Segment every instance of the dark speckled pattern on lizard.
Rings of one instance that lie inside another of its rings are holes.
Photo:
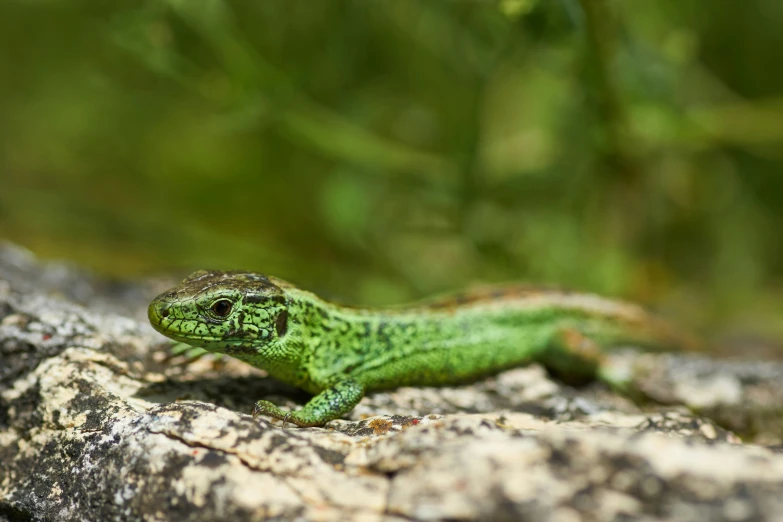
[[[406,307],[383,309],[362,309],[333,304],[281,280],[249,272],[198,271],[149,304],[149,320],[158,331],[175,340],[234,357],[267,371],[274,377],[304,389],[316,396],[300,410],[286,413],[267,401],[258,401],[255,413],[284,419],[300,426],[321,425],[350,411],[366,392],[408,385],[445,385],[469,381],[536,360],[566,376],[615,378],[601,372],[601,349],[621,345],[668,349],[686,348],[693,343],[668,325],[637,306],[592,295],[514,287],[493,288]]]

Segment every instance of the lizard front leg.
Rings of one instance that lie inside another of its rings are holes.
[[[365,390],[364,386],[353,379],[348,378],[338,381],[315,396],[302,408],[298,410],[287,412],[268,401],[257,401],[254,408],[253,416],[255,419],[259,415],[263,415],[295,424],[300,427],[321,426],[330,420],[338,418],[352,410],[364,395]]]

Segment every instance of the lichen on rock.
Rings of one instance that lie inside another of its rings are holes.
[[[16,247],[0,249],[0,520],[328,520],[386,521],[419,520],[610,520],[637,518],[648,520],[775,520],[783,510],[783,455],[780,451],[781,365],[724,362],[684,356],[623,354],[620,363],[644,367],[642,387],[661,404],[638,405],[597,384],[575,390],[554,380],[538,365],[511,370],[469,386],[442,388],[405,388],[366,396],[347,420],[332,421],[324,428],[300,429],[250,417],[253,401],[264,398],[289,406],[306,401],[306,396],[236,361],[205,358],[187,366],[167,362],[166,344],[136,313],[155,292],[154,284],[112,285],[60,266],[37,263]]]

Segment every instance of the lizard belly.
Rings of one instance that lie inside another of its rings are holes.
[[[488,330],[477,335],[447,339],[414,341],[398,349],[396,353],[380,354],[351,372],[351,376],[366,386],[368,390],[390,389],[399,386],[436,386],[462,383],[530,362],[540,350],[548,345],[549,333],[536,328],[525,330]]]

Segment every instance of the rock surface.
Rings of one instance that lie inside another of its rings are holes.
[[[467,387],[404,389],[367,396],[347,420],[333,421],[324,428],[300,429],[250,418],[253,402],[263,397],[291,407],[308,397],[236,361],[205,358],[187,365],[165,360],[167,343],[142,320],[145,303],[156,294],[155,285],[110,285],[58,265],[41,265],[16,247],[0,247],[0,520],[322,520],[326,521],[489,520],[571,521],[586,520],[710,521],[781,520],[783,508],[783,453],[782,449],[783,369],[779,363],[743,363],[698,357],[617,353],[617,368],[639,375],[639,387],[658,401],[675,405],[638,405],[596,384],[576,390],[551,379],[540,366],[521,367]]]

